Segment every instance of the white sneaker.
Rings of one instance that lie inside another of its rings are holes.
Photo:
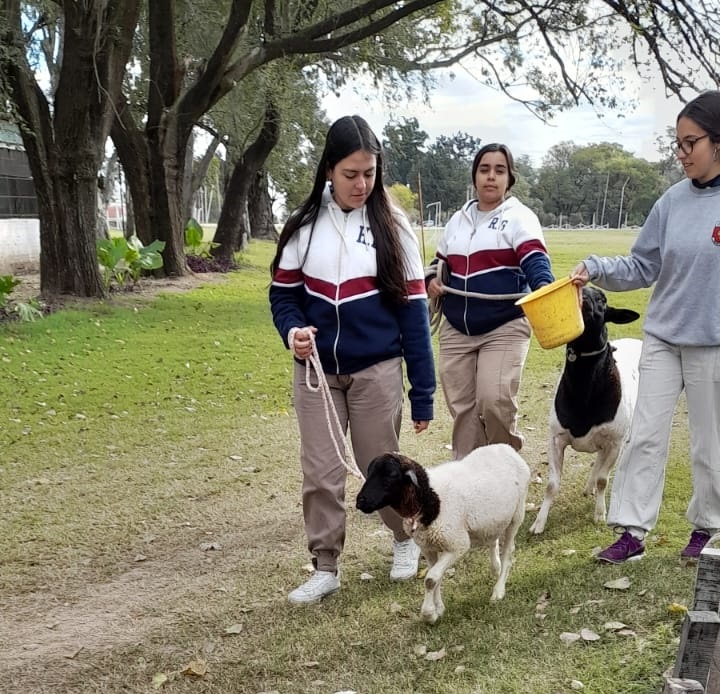
[[[416,543],[411,539],[404,541],[393,540],[393,562],[390,574],[391,580],[398,581],[408,580],[417,576],[419,560],[421,554],[420,549]]]
[[[318,602],[328,595],[332,594],[338,591],[340,587],[340,582],[339,571],[336,573],[325,571],[316,570],[308,581],[289,593],[288,598],[289,602],[296,604],[313,604]]]

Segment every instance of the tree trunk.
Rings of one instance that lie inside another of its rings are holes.
[[[37,193],[40,224],[40,248],[41,293],[46,296],[66,293],[97,298],[105,294],[97,258],[96,238],[97,216],[97,175],[101,165],[112,116],[112,105],[118,93],[129,57],[138,14],[138,0],[89,0],[83,3],[63,2],[64,24],[68,31],[63,40],[63,57],[52,108],[36,81],[25,52],[21,3],[17,0],[4,2],[4,50],[0,56],[4,75],[12,90],[12,100],[22,121],[21,132]]]
[[[277,240],[278,236],[274,223],[272,211],[272,203],[269,192],[269,184],[267,172],[264,168],[254,178],[250,191],[248,203],[249,215],[251,222],[252,234],[252,238],[272,240]]]
[[[219,260],[231,262],[235,251],[244,248],[251,233],[251,228],[248,202],[251,188],[256,176],[279,139],[280,131],[280,115],[272,100],[268,99],[266,107],[263,125],[256,139],[247,149],[235,167],[224,195],[224,201],[213,242],[218,244],[212,251],[213,256]]]
[[[192,216],[193,208],[193,202],[196,194],[202,185],[211,162],[217,150],[220,140],[219,136],[215,135],[208,146],[200,161],[194,162],[192,155],[192,146],[188,146],[188,160],[186,160],[186,167],[184,187],[184,213],[185,223]]]
[[[128,219],[127,230],[132,228],[143,245],[148,245],[156,238],[153,228],[153,216],[149,180],[149,157],[146,143],[142,133],[135,125],[128,104],[122,96],[116,105],[116,117],[113,121],[110,134],[124,172],[126,184],[132,203],[126,206]]]

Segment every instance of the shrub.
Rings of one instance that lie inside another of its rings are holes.
[[[8,320],[17,319],[24,322],[31,322],[43,316],[43,304],[36,300],[32,300],[29,302],[11,301],[10,296],[13,291],[22,281],[10,275],[4,275],[0,277],[0,320]]]
[[[161,254],[166,242],[157,240],[145,247],[135,235],[127,239],[120,237],[115,237],[108,239],[99,239],[97,243],[98,260],[102,269],[106,288],[108,289],[113,279],[121,289],[130,277],[135,284],[143,271],[149,271],[162,268],[164,263]]]

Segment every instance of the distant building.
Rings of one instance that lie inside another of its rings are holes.
[[[38,269],[40,252],[38,209],[34,185],[27,158],[17,126],[0,118],[0,273],[34,272]]]
[[[4,120],[0,120],[0,218],[22,218],[38,216],[37,203],[34,185],[27,158],[17,126]]]

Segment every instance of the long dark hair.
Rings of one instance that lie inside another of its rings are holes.
[[[379,290],[394,303],[403,303],[408,300],[405,273],[406,261],[397,227],[398,223],[393,215],[402,213],[393,211],[393,206],[383,184],[383,160],[381,144],[365,120],[358,115],[343,117],[334,122],[328,131],[323,151],[317,167],[313,187],[308,197],[288,218],[279,237],[276,253],[270,268],[273,275],[277,271],[284,248],[296,232],[303,226],[315,224],[321,207],[328,171],[333,169],[340,161],[360,150],[376,156],[376,175],[374,185],[366,201],[367,213],[376,248],[377,275],[376,280]]]
[[[473,186],[475,186],[475,176],[481,160],[484,155],[489,152],[501,152],[505,157],[507,162],[509,178],[509,182],[507,192],[512,188],[516,181],[516,174],[513,155],[507,145],[500,143],[491,143],[482,147],[475,156],[472,166],[471,173]]]
[[[694,99],[685,105],[678,115],[677,120],[683,117],[687,117],[693,121],[706,132],[708,133],[710,141],[714,143],[720,143],[720,91],[716,90],[711,90],[702,93]]]

